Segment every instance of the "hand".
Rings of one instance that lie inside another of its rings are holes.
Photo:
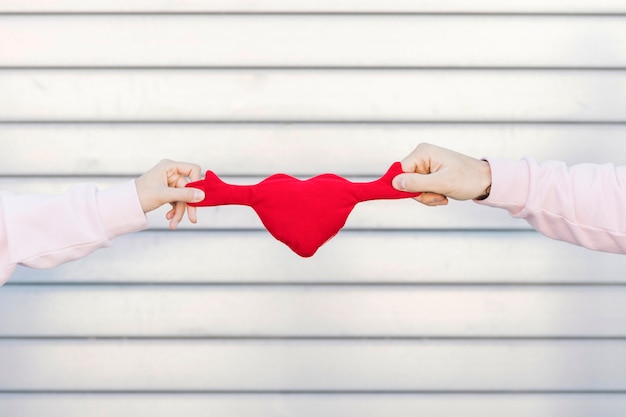
[[[477,159],[434,145],[424,143],[417,146],[415,150],[402,160],[403,170],[408,173],[396,176],[393,181],[393,185],[396,189],[409,192],[423,192],[415,200],[430,206],[446,205],[449,197],[456,200],[465,200],[474,199],[488,195],[491,184],[491,170],[487,161]]]
[[[172,203],[172,208],[165,216],[170,222],[170,227],[173,231],[183,218],[186,209],[188,209],[188,218],[193,223],[197,223],[196,211],[195,207],[187,207],[186,203],[203,201],[205,192],[194,188],[184,188],[188,182],[200,180],[201,174],[201,169],[199,165],[168,160],[163,160],[135,181],[140,202],[144,213],[151,211],[167,203]]]

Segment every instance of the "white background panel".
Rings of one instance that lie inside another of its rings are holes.
[[[231,337],[552,337],[624,337],[626,289],[619,286],[556,286],[546,287],[500,286],[451,287],[447,286],[286,286],[171,286],[155,287],[133,286],[59,286],[11,286],[0,292],[0,337]]]
[[[401,160],[421,142],[429,142],[479,158],[490,157],[519,159],[528,155],[539,161],[560,160],[569,164],[584,163],[605,163],[626,164],[626,124],[355,124],[177,124],[0,124],[0,175],[77,175],[114,175],[140,175],[164,158],[198,163],[204,170],[211,169],[221,176],[268,176],[277,172],[306,177],[328,172],[341,175],[380,176],[393,161]]]
[[[242,417],[257,417],[261,415],[297,416],[315,417],[322,415],[334,415],[362,417],[377,417],[390,414],[398,417],[415,416],[416,412],[443,417],[455,417],[462,415],[493,417],[500,416],[504,413],[510,417],[533,417],[537,416],[554,417],[565,415],[573,417],[586,417],[596,415],[621,417],[626,410],[626,399],[624,395],[614,394],[555,394],[549,395],[527,394],[380,394],[373,395],[353,394],[271,394],[267,395],[251,394],[137,394],[133,395],[107,394],[60,394],[50,395],[0,394],[0,412],[16,417],[43,415],[54,417],[71,417],[88,415],[92,417],[125,416],[129,414],[139,417],[179,416],[183,414],[190,417],[203,416],[209,414]]]
[[[91,417],[126,416],[130,414],[136,417],[177,417],[181,415],[192,417],[215,415],[242,417],[257,417],[261,415],[317,417],[321,415],[335,415],[361,417],[378,417],[382,415],[392,415],[398,417],[413,417],[417,413],[442,417],[456,417],[460,415],[498,417],[505,414],[509,417],[559,417],[565,415],[572,417],[587,417],[591,415],[599,415],[607,417],[621,417],[626,411],[626,396],[621,394],[454,394],[218,394],[10,394],[0,394],[0,412],[13,417],[26,417],[40,415],[55,417],[75,417],[87,414]]]
[[[290,66],[460,67],[623,67],[626,62],[622,47],[626,40],[626,19],[622,16],[571,17],[555,16],[499,16],[339,15],[264,15],[175,15],[21,16],[0,16],[0,66],[248,66]]]
[[[92,0],[88,2],[80,0],[59,0],[52,2],[45,0],[31,0],[27,2],[20,0],[1,0],[0,11],[9,12],[217,12],[348,12],[352,13],[367,12],[462,12],[482,13],[486,12],[515,13],[624,13],[626,8],[620,0],[552,0],[548,2],[537,0],[513,0],[505,2],[494,0],[480,0],[469,2],[462,0],[321,0],[314,1],[262,0],[252,2],[245,0],[183,0],[179,1],[163,0],[135,0],[131,2],[120,0]]]
[[[0,416],[146,415],[328,415],[621,416],[626,408],[626,373],[623,307],[626,257],[587,250],[545,238],[505,212],[465,202],[434,210],[408,200],[357,205],[345,228],[311,259],[301,259],[263,229],[255,214],[247,207],[200,208],[200,224],[166,232],[165,208],[148,215],[153,230],[117,238],[112,247],[48,271],[19,268],[0,294]],[[430,142],[478,157],[533,157],[540,160],[626,164],[626,79],[624,54],[626,5],[620,0],[525,1],[397,0],[243,1],[239,0],[33,1],[0,0],[0,190],[59,193],[75,182],[92,181],[106,187],[137,177],[163,158],[195,162],[234,183],[252,183],[279,171],[305,178],[329,171],[358,181],[376,178],[421,142]]]
[[[622,71],[549,71],[525,70],[514,71],[436,70],[361,70],[180,70],[128,71],[96,70],[82,71],[79,76],[72,70],[0,70],[0,93],[5,99],[0,102],[0,121],[172,121],[406,121],[521,121],[613,122],[626,120],[626,74]]]
[[[0,342],[0,368],[5,371],[0,376],[0,391],[117,391],[121,390],[140,391],[405,391],[624,391],[626,387],[626,362],[623,354],[626,344],[623,340],[584,341],[570,340],[497,341],[489,340],[398,340],[394,341],[324,340],[192,340],[180,341],[158,340],[5,340]]]
[[[98,251],[86,258],[48,270],[32,270],[19,267],[10,282],[56,283],[60,282],[177,283],[261,283],[265,282],[298,283],[342,282],[347,283],[566,283],[624,283],[625,256],[591,251],[544,237],[533,231],[497,232],[416,231],[410,232],[395,232],[343,231],[325,245],[311,258],[301,258],[265,231],[220,231],[199,233],[191,231],[141,232],[118,238],[112,247]]]

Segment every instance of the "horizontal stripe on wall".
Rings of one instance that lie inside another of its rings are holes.
[[[519,71],[369,70],[365,71],[319,70],[181,70],[129,71],[97,70],[82,71],[0,70],[0,121],[229,121],[488,121],[518,121],[609,122],[626,121],[626,71]]]
[[[486,12],[509,13],[623,13],[626,9],[620,0],[552,0],[548,2],[537,0],[512,0],[505,2],[494,0],[478,0],[469,2],[462,0],[324,0],[295,2],[288,0],[260,0],[253,2],[242,0],[186,0],[182,2],[174,2],[166,0],[136,0],[129,2],[122,0],[92,0],[88,2],[77,0],[59,0],[52,2],[45,0],[31,0],[27,2],[19,0],[3,0],[0,4],[0,11],[7,12],[182,12],[348,12],[352,13],[371,12],[401,12],[408,13],[415,12],[482,13]]]
[[[0,390],[5,391],[242,391],[430,391],[502,391],[626,391],[626,362],[623,354],[626,344],[624,340],[582,341],[497,341],[455,340],[441,341],[305,340],[283,341],[191,340],[179,341],[157,340],[1,340],[0,347]]]
[[[317,417],[321,415],[339,415],[349,417],[378,417],[382,415],[392,415],[398,417],[414,417],[416,413],[441,417],[456,417],[460,415],[492,417],[502,416],[504,412],[509,417],[522,417],[551,416],[585,417],[596,415],[608,417],[622,417],[626,411],[626,395],[622,394],[458,394],[377,394],[373,395],[351,394],[131,394],[0,394],[0,413],[14,417],[30,417],[36,415],[45,415],[51,417],[75,417],[87,415],[91,417],[105,417],[129,415],[136,417],[204,417],[208,415],[216,415],[238,417],[257,417],[261,415],[286,415],[306,417]]]
[[[0,337],[320,337],[374,337],[378,338],[409,337],[536,337],[561,338],[626,337],[625,320],[626,288],[619,286],[492,287],[390,286],[221,286],[193,287],[95,286],[8,286],[0,292]]]
[[[289,16],[170,15],[148,16],[20,16],[0,16],[0,66],[112,66],[121,67],[144,66],[252,66],[305,67],[309,66],[352,67],[559,67],[595,68],[625,67],[626,57],[621,52],[626,39],[626,18],[622,16],[574,17],[552,16],[419,16],[413,15],[313,16],[309,15]]]
[[[513,283],[625,283],[626,257],[592,251],[546,238],[533,231],[499,232],[482,232],[428,231],[394,232],[342,231],[311,258],[301,258],[265,231],[220,231],[199,233],[191,231],[141,232],[118,238],[110,248],[96,252],[87,258],[48,270],[36,271],[20,267],[9,283],[102,283],[106,282],[129,283],[312,283]]]
[[[539,161],[558,160],[571,164],[612,162],[618,165],[626,164],[626,125],[543,124],[258,124],[175,124],[0,124],[0,175],[104,176],[140,175],[164,158],[193,162],[224,176],[267,176],[277,172],[306,177],[328,172],[351,176],[376,176],[382,174],[391,162],[402,159],[421,142],[429,142],[476,157],[521,158],[529,155]]]

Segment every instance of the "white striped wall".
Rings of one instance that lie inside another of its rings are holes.
[[[626,259],[549,240],[503,212],[465,202],[434,210],[408,200],[372,202],[357,206],[344,229],[311,259],[301,259],[267,233],[249,207],[200,208],[198,227],[185,222],[177,232],[168,231],[163,209],[149,215],[151,230],[119,238],[112,247],[75,262],[45,271],[20,268],[0,291],[0,415],[15,416],[206,416],[434,415],[441,416],[622,416],[626,411],[626,291]],[[278,171],[304,177],[330,171],[357,180],[374,178],[424,140],[473,155],[563,160],[567,162],[626,163],[626,6],[620,0],[482,1],[248,1],[37,1],[0,0],[0,189],[22,192],[60,193],[75,182],[91,181],[106,187],[136,177],[164,157],[198,163],[235,183],[253,183]]]

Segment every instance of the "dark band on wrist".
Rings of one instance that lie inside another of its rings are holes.
[[[491,188],[491,185],[489,185],[486,189],[484,194],[477,197],[474,199],[479,201],[481,200],[484,200],[489,197]]]

